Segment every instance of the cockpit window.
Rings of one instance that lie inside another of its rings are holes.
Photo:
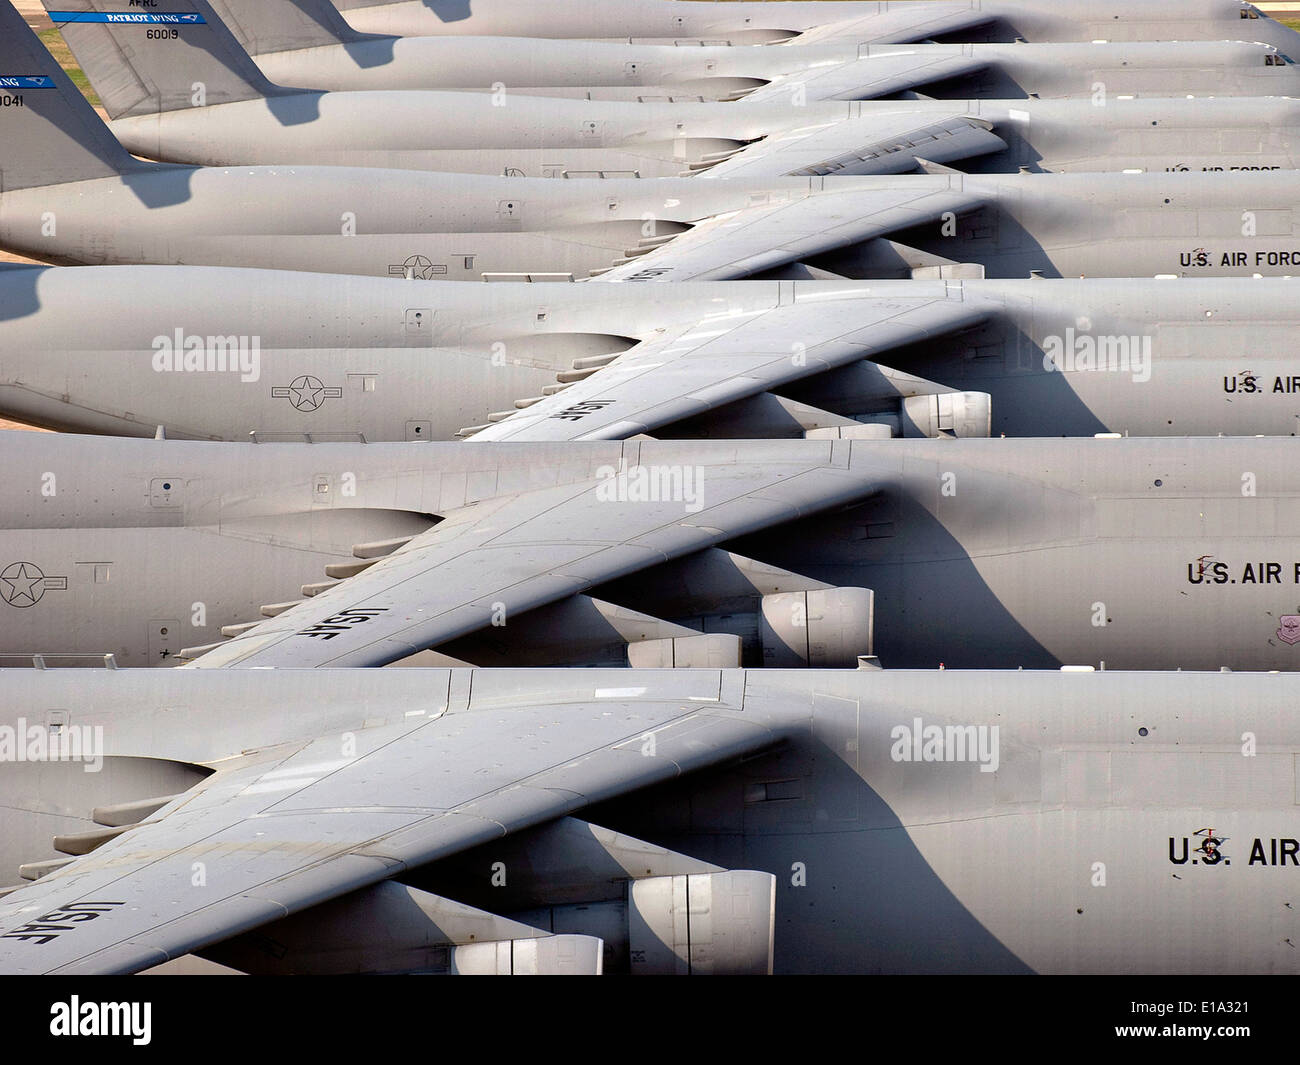
[[[1264,62],[1266,66],[1282,66],[1295,63],[1290,58],[1280,53],[1271,53],[1265,55]]]
[[[1259,19],[1260,15],[1258,11],[1252,8],[1241,8],[1240,15],[1240,19]]]

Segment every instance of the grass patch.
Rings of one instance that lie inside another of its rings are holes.
[[[38,31],[39,38],[55,59],[65,71],[73,82],[94,107],[100,107],[100,100],[91,87],[87,77],[79,67],[57,28]]]

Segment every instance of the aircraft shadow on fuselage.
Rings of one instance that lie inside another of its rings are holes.
[[[933,220],[855,244],[833,249],[805,259],[806,264],[856,280],[887,279],[911,279],[914,260],[906,258],[906,248],[958,262],[984,265],[986,278],[1028,279],[1032,270],[1046,278],[1058,278],[1063,276],[1044,247],[1014,217],[990,204],[967,213],[958,220],[956,235],[945,235],[945,221]],[[963,235],[996,230],[996,239],[980,240]],[[893,250],[891,243],[904,247]]]
[[[192,182],[199,168],[160,163],[157,170],[148,170],[123,174],[121,179],[126,188],[144,205],[152,210],[175,206],[189,201],[193,197]]]
[[[321,99],[325,93],[300,90],[278,95],[268,95],[265,100],[267,108],[282,126],[306,125],[319,119],[321,114]]]
[[[1002,374],[983,379],[970,378],[966,387],[988,392],[993,398],[991,435],[1021,437],[1088,437],[1126,427],[1108,425],[1082,400],[1070,383],[1072,377],[1087,373],[1082,370],[1073,375],[1045,368],[1050,363],[1044,350],[1026,334],[1017,330],[1017,345],[1014,356],[1008,353]],[[1122,388],[1142,388],[1132,377],[1104,371]]]
[[[473,0],[423,0],[424,6],[433,12],[442,22],[447,23],[460,21],[470,18],[472,14],[471,5]]]
[[[963,334],[904,345],[879,354],[870,361],[960,391],[986,392],[991,396],[992,436],[1037,437],[1088,437],[1113,430],[1080,398],[1070,382],[1071,375],[1045,369],[1045,354],[1041,346],[1013,322],[997,317],[985,327]],[[874,413],[869,410],[846,411],[836,404],[838,371],[831,372],[773,390],[781,395],[800,402],[846,414]],[[1116,386],[1143,387],[1125,378],[1116,377]]]
[[[77,155],[88,154],[102,163],[104,174],[125,170],[120,179],[142,204],[152,208],[171,206],[190,200],[194,168],[142,160],[131,160],[109,130],[101,126],[97,118],[92,118],[95,127],[73,147],[62,149]],[[57,94],[32,93],[25,97],[24,109],[54,127],[58,132],[51,134],[28,133],[26,138],[29,143],[57,146],[65,144],[63,127],[70,119],[65,101]],[[58,154],[48,159],[50,191],[61,191],[58,182],[68,180],[59,170]]]
[[[38,285],[43,272],[51,267],[16,264],[2,264],[0,268],[0,321],[9,321],[33,315],[41,309],[41,302],[38,293]]]
[[[924,40],[928,43],[961,45],[968,44],[1007,44],[1015,42],[1020,34],[999,18],[979,26],[955,30],[944,33],[927,34]]]
[[[936,517],[909,494],[883,483],[881,493],[859,506],[838,513],[816,515],[724,544],[727,550],[836,586],[869,588],[875,592],[874,650],[886,668],[996,668],[1057,669],[1061,663],[1005,607],[979,572],[969,554]],[[1000,508],[992,508],[988,520],[1005,520]]]
[[[993,65],[976,72],[957,75],[919,85],[914,91],[932,99],[949,100],[990,99],[1009,100],[1030,98],[1028,90],[1003,69]],[[908,99],[906,92],[882,98]]]
[[[359,69],[373,69],[386,66],[394,62],[394,54],[397,38],[383,38],[368,41],[344,43],[343,50]]]
[[[1043,166],[1041,153],[1023,138],[1017,122],[1001,122],[996,124],[995,132],[1008,146],[1004,150],[963,160],[953,167],[971,174],[1051,173],[1060,172]]]
[[[361,70],[389,65],[393,60],[394,49],[397,38],[383,35],[372,35],[370,39],[359,41],[347,41],[342,44],[343,49]],[[320,7],[311,0],[285,0],[296,8],[302,16],[318,26],[328,35],[334,35],[339,28],[337,23],[328,18],[322,20]],[[342,18],[336,12],[334,18]]]
[[[581,818],[727,868],[763,870],[777,877],[775,967],[778,972],[941,972],[955,970],[1022,975],[1032,971],[977,920],[935,873],[886,802],[825,743],[803,732],[773,752],[731,767],[705,771],[584,810]],[[765,782],[780,782],[780,794],[798,796],[748,803]],[[485,853],[482,869],[491,868]]]

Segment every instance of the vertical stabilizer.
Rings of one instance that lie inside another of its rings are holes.
[[[15,8],[5,0],[0,0],[0,192],[108,177],[148,169],[156,166],[136,160],[122,147]]]
[[[145,9],[126,0],[42,0],[112,120],[191,108],[294,94],[300,90],[282,88],[269,81],[205,0],[156,0],[165,10]]]

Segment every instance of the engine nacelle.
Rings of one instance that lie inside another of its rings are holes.
[[[962,392],[904,398],[901,406],[901,427],[903,437],[988,437],[991,433],[991,395],[980,392]]]
[[[538,938],[479,943],[457,946],[451,952],[450,973],[456,975],[602,975],[604,947],[601,939],[586,935],[562,934]]]
[[[725,633],[710,633],[693,636],[641,641],[627,646],[628,665],[632,668],[704,668],[708,669],[739,668],[742,664],[742,641],[739,635]]]
[[[980,392],[946,392],[935,394],[911,396],[900,399],[896,412],[865,413],[857,416],[855,423],[811,428],[804,433],[808,439],[885,439],[891,437],[988,437],[991,433],[991,395]]]
[[[855,668],[859,656],[873,654],[874,624],[874,592],[863,588],[831,588],[767,595],[762,598],[759,627],[764,666],[768,668]]]
[[[743,871],[643,879],[631,884],[628,919],[631,972],[635,975],[767,975],[772,973],[775,914],[776,879],[771,873]]]

